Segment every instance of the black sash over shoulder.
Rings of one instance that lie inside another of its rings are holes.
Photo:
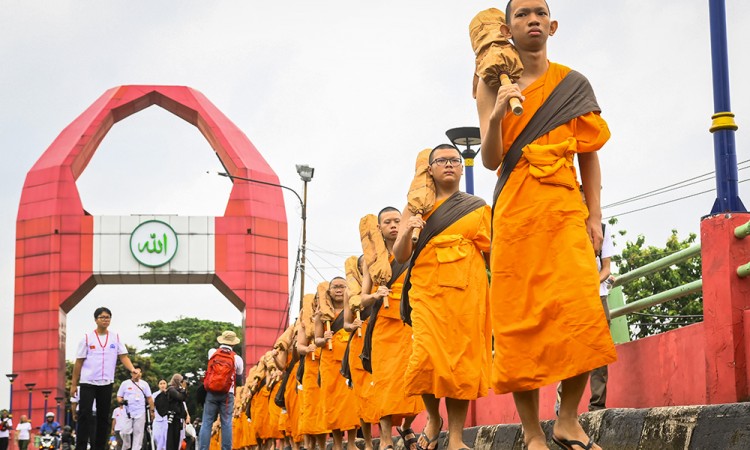
[[[402,293],[400,311],[403,322],[411,326],[411,308],[409,302],[409,291],[411,287],[411,270],[416,260],[421,252],[429,241],[453,224],[471,212],[482,206],[486,205],[485,201],[479,197],[474,196],[460,191],[459,190],[446,200],[429,216],[413,251],[406,276]]]
[[[371,318],[364,336],[363,350],[359,356],[362,362],[363,368],[372,374],[372,363],[371,359],[372,353],[372,342],[375,325],[377,321],[378,313],[382,307],[383,303],[383,299],[378,299],[373,303]],[[386,285],[389,289],[395,282],[407,269],[409,265],[408,262],[398,263],[394,258],[391,262],[391,266],[392,276]]]

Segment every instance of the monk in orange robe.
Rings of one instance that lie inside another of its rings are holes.
[[[539,387],[562,380],[562,393],[558,419],[553,428],[553,440],[565,448],[597,448],[586,435],[578,421],[577,410],[590,370],[615,362],[616,355],[598,293],[599,285],[597,268],[593,258],[602,241],[600,200],[601,176],[597,152],[611,136],[590,87],[581,74],[547,60],[547,39],[555,33],[559,24],[550,18],[549,8],[544,0],[513,0],[508,6],[501,31],[514,42],[525,69],[517,84],[492,89],[481,79],[476,93],[483,145],[482,160],[487,169],[496,170],[512,146],[524,150],[494,205],[491,272],[495,353],[492,387],[497,394],[512,392],[523,426],[528,449],[546,448],[545,437],[539,422]],[[550,127],[540,127],[525,141],[520,133],[534,116],[546,117],[545,104],[554,92],[571,111],[551,113]],[[524,112],[520,117],[508,113],[508,100],[515,97],[523,100]],[[573,159],[577,155],[588,208],[581,201]]]
[[[410,396],[406,394],[404,376],[406,368],[404,361],[408,360],[408,352],[411,347],[412,333],[410,327],[405,326],[400,316],[400,302],[405,273],[404,267],[394,262],[393,254],[393,246],[398,235],[402,212],[392,207],[385,207],[378,213],[378,224],[388,252],[391,256],[392,282],[387,286],[380,286],[371,294],[362,294],[362,303],[365,308],[370,307],[375,311],[370,314],[371,327],[374,320],[374,328],[371,332],[372,349],[370,354],[373,383],[373,401],[377,406],[380,417],[380,447],[385,448],[393,447],[392,428],[395,425],[404,442],[405,450],[415,450],[417,439],[411,426],[416,416],[425,409],[422,399],[418,396]],[[363,269],[362,292],[372,292],[375,288],[366,266]],[[389,308],[383,308],[383,299],[387,296],[389,300]],[[352,323],[355,327],[360,323],[356,320]],[[358,360],[361,353],[357,353]]]
[[[306,436],[306,448],[311,450],[317,446],[318,450],[325,450],[326,446],[325,441],[330,429],[326,429],[324,413],[324,404],[318,380],[320,359],[322,350],[315,345],[314,338],[314,311],[315,296],[311,294],[306,294],[303,299],[303,307],[301,312],[296,344],[297,350],[304,362],[304,370],[302,382],[301,398],[301,407],[299,423],[299,432]]]
[[[445,396],[448,415],[449,450],[456,450],[467,447],[462,441],[463,428],[470,400],[487,395],[489,386],[491,336],[488,289],[485,258],[490,246],[490,209],[482,199],[459,191],[462,172],[461,154],[453,145],[444,144],[436,147],[430,154],[428,172],[435,182],[436,200],[434,208],[420,218],[406,208],[403,214],[398,235],[393,250],[396,260],[401,263],[411,260],[411,267],[404,284],[401,303],[402,319],[412,324],[413,341],[405,374],[406,392],[411,395],[421,395],[429,416],[428,422],[418,441],[419,448],[431,450],[437,448],[442,419],[439,414],[440,399]],[[411,237],[415,229],[421,229],[419,240],[413,246]]]
[[[266,386],[264,388],[268,393],[268,418],[266,432],[270,448],[276,448],[275,441],[284,437],[282,433],[279,429],[279,421],[281,414],[281,408],[276,404],[274,400],[277,394],[281,384],[280,380],[281,372],[274,366],[272,366],[268,373]]]
[[[367,304],[361,312],[361,319],[356,319],[355,313],[349,305],[350,291],[352,287],[349,283],[355,283],[355,280],[347,280],[347,287],[344,304],[344,328],[350,335],[348,359],[348,363],[351,374],[351,385],[357,400],[357,409],[366,450],[373,450],[371,424],[378,423],[380,418],[378,396],[373,390],[373,375],[364,369],[360,358],[364,343],[364,337],[367,331],[370,309]],[[357,260],[357,275],[359,282],[358,290],[361,295],[361,281],[363,272],[364,257],[360,256]],[[361,336],[357,334],[357,329],[361,329]]]
[[[343,327],[344,294],[347,287],[346,280],[340,276],[331,280],[327,294],[330,299],[319,299],[319,303],[331,301],[335,318],[332,322],[330,331],[325,329],[320,316],[316,317],[315,326],[315,341],[316,345],[323,348],[320,364],[320,372],[322,399],[325,406],[324,415],[327,428],[332,429],[333,439],[333,450],[343,450],[343,433],[347,432],[347,449],[356,450],[356,431],[360,424],[356,409],[351,406],[358,404],[353,391],[347,386],[346,381],[340,373],[341,365],[346,349],[349,338],[349,334]],[[332,350],[328,350],[328,341],[332,342]]]

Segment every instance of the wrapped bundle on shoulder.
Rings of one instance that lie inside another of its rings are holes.
[[[359,227],[362,247],[369,274],[373,282],[373,286],[385,286],[390,279],[392,274],[388,251],[375,215],[369,214],[361,218]],[[389,308],[388,300],[385,296],[383,306]]]
[[[347,302],[351,310],[355,312],[357,319],[361,319],[360,312],[362,309],[362,300],[361,296],[362,290],[362,274],[360,271],[360,258],[364,258],[364,255],[360,256],[361,257],[351,256],[345,261],[345,267],[347,286],[347,290],[346,294],[347,298]],[[361,328],[357,328],[357,333],[360,338],[362,334]]]
[[[302,308],[300,315],[299,325],[306,337],[308,342],[312,340],[314,336],[315,304],[315,294],[305,294],[303,298]]]
[[[475,56],[475,73],[473,81],[473,97],[476,98],[476,91],[479,77],[483,79],[486,84],[491,87],[497,87],[515,82],[522,76],[523,66],[519,54],[511,43],[502,33],[500,27],[505,21],[505,16],[503,12],[495,8],[490,8],[479,13],[473,18],[469,26],[470,37]],[[524,111],[518,99],[514,98],[509,102],[514,114],[519,115]]]
[[[318,284],[316,297],[317,303],[317,309],[316,313],[320,315],[321,320],[324,321],[325,325],[327,331],[331,331],[331,323],[335,318],[335,309],[333,305],[333,301],[329,293],[330,282],[325,281]],[[333,349],[332,343],[329,339],[328,346],[329,350]]]
[[[362,275],[359,266],[359,257],[355,256],[349,256],[345,262],[345,268],[347,287],[348,302],[350,309],[356,311],[361,310],[362,307],[361,302],[361,297]]]
[[[411,183],[409,191],[407,195],[407,206],[412,214],[421,218],[422,215],[432,210],[436,200],[436,190],[434,180],[428,171],[429,163],[429,156],[432,150],[429,148],[421,151],[417,156],[415,167],[415,176]],[[412,232],[412,242],[416,244],[421,230],[417,228]]]
[[[294,335],[294,326],[290,325],[284,332],[276,341],[273,348],[280,351],[288,351],[293,344],[292,340]]]
[[[317,299],[317,313],[320,314],[321,320],[326,321],[333,321],[335,318],[335,311],[332,298],[330,297],[329,290],[330,284],[327,280],[318,284],[316,297]]]

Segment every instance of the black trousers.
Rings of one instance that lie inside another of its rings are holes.
[[[6,450],[8,449],[9,439],[8,437],[2,437],[4,438],[0,438],[0,450]]]
[[[168,421],[169,421],[168,425],[166,445],[166,450],[179,450],[181,447],[181,433],[183,426],[183,421],[179,417],[171,415],[170,413]]]
[[[94,436],[92,450],[105,450],[110,430],[109,423],[109,414],[111,406],[111,398],[113,390],[113,384],[101,386],[86,384],[80,384],[80,399],[78,415],[78,427],[76,443],[76,450],[87,450],[86,447],[92,435]],[[92,412],[94,401],[96,402],[97,413],[95,417]]]

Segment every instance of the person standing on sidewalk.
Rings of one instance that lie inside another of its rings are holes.
[[[9,412],[4,409],[0,413],[0,450],[7,450],[9,443],[10,433],[13,427],[12,419],[9,416]]]
[[[118,333],[109,331],[112,314],[107,307],[98,307],[94,313],[96,328],[85,335],[78,344],[71,382],[70,395],[75,398],[80,383],[80,396],[76,450],[87,450],[87,446],[94,423],[92,412],[92,407],[96,402],[96,409],[101,413],[96,416],[96,427],[94,443],[92,450],[105,450],[108,436],[109,424],[109,413],[111,406],[113,386],[117,361],[119,359],[126,369],[132,373],[136,370],[128,356],[128,352],[125,346],[120,340]]]
[[[151,390],[147,382],[141,380],[141,368],[134,368],[131,379],[123,382],[120,386],[117,393],[117,401],[124,406],[126,413],[126,417],[121,432],[123,443],[123,450],[140,450],[142,447],[147,418],[147,403],[149,412],[153,417],[154,409],[154,405]]]
[[[234,395],[236,376],[242,375],[244,366],[242,358],[233,351],[232,347],[240,343],[240,340],[233,331],[225,331],[216,338],[220,345],[218,349],[211,349],[208,353],[209,362],[204,383],[207,392],[204,405],[202,421],[206,426],[202,428],[199,438],[200,450],[208,450],[211,438],[211,425],[219,416],[221,424],[221,450],[232,450],[232,416],[234,408]],[[211,390],[211,380],[221,381],[214,377],[213,367],[227,356],[233,357],[234,363],[234,371],[228,375],[231,379],[227,380],[228,390]]]

